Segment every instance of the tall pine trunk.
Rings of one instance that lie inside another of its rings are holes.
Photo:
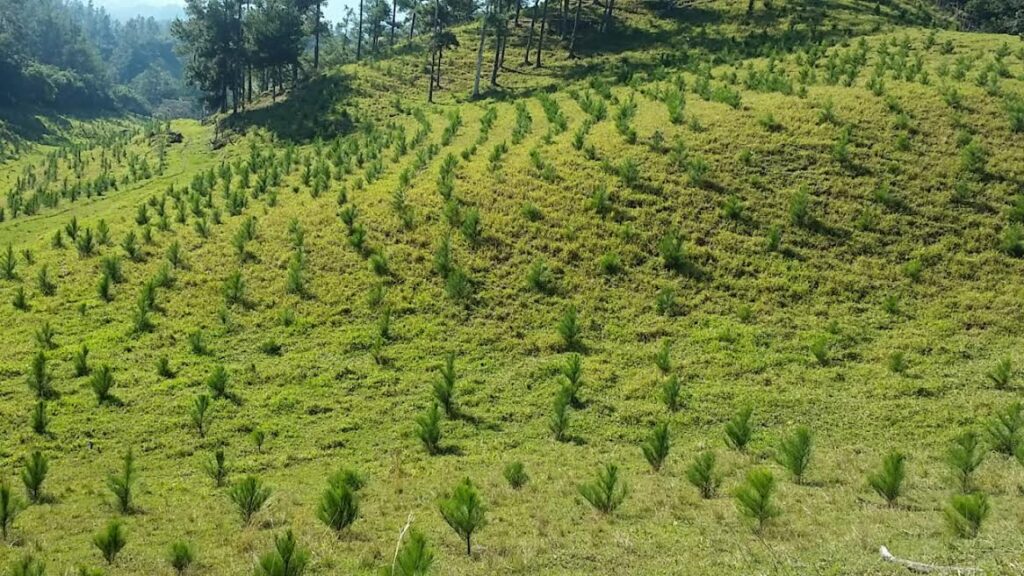
[[[480,34],[476,60],[474,82],[472,96],[475,99],[480,97],[480,81],[482,68],[484,47],[486,36],[487,13],[485,8],[480,20]]]
[[[541,26],[538,38],[538,44],[536,52],[536,56],[535,67],[540,68],[542,65],[542,52],[547,20],[547,15],[549,0],[543,0],[543,7],[541,19]]]
[[[576,58],[575,49],[575,45],[580,14],[581,10],[582,0],[578,0],[575,9],[572,29],[569,47],[569,58]]]
[[[530,56],[534,35],[535,23],[536,23],[538,7],[540,0],[534,0],[533,13],[531,19],[530,29],[524,57],[524,64],[530,64]]]
[[[317,0],[315,7],[316,8],[315,23],[315,32],[314,55],[314,71],[318,71],[319,66],[320,46],[320,37],[321,33],[320,29],[321,25],[321,1]]]
[[[356,59],[358,62],[361,58],[361,54],[363,35],[363,20],[364,4],[363,0],[360,0],[359,9],[358,27],[357,36],[357,54]]]
[[[396,19],[397,17],[397,0],[392,0],[392,12],[390,38],[390,45],[393,47],[395,43],[395,33],[397,25]]]

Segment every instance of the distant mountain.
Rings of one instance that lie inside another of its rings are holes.
[[[162,5],[151,5],[138,3],[140,4],[112,5],[105,6],[112,18],[122,21],[122,22],[140,15],[146,17],[151,17],[159,21],[167,21],[184,16],[184,7],[170,4]]]

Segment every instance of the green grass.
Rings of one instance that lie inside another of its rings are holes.
[[[287,141],[274,139],[275,123],[231,134],[228,146],[211,152],[212,127],[184,121],[171,125],[185,140],[169,147],[165,174],[125,186],[101,199],[81,200],[0,224],[0,249],[12,242],[19,256],[16,281],[0,280],[0,431],[0,470],[13,480],[24,457],[37,448],[50,458],[44,500],[17,517],[9,546],[0,546],[0,566],[34,550],[54,572],[104,563],[92,540],[118,513],[107,484],[132,446],[137,472],[132,514],[123,517],[126,543],[108,574],[171,574],[168,551],[175,541],[192,542],[202,574],[246,574],[288,527],[311,555],[310,574],[369,574],[391,563],[396,538],[409,517],[434,548],[437,574],[671,574],[686,565],[692,573],[900,573],[877,560],[878,545],[928,563],[977,565],[998,574],[1015,571],[1022,468],[1014,459],[991,454],[974,477],[992,509],[975,540],[961,541],[948,530],[943,510],[956,486],[944,459],[953,437],[1006,409],[1018,392],[993,386],[986,375],[1004,358],[1022,366],[1021,260],[1000,251],[1000,239],[1024,175],[1024,148],[1003,103],[974,80],[1004,42],[1010,48],[1000,92],[1024,94],[1020,39],[988,35],[891,28],[892,16],[845,4],[836,14],[838,43],[817,60],[814,82],[800,80],[807,52],[779,49],[772,70],[764,54],[731,54],[711,69],[710,98],[697,94],[703,61],[660,65],[646,47],[671,47],[663,32],[677,26],[640,8],[625,18],[637,37],[594,60],[570,61],[555,51],[537,74],[506,73],[503,97],[481,103],[462,102],[472,81],[473,30],[451,58],[439,106],[425,107],[419,56],[401,56],[339,71],[355,89],[339,101],[367,131],[348,136],[352,170],[314,198],[315,178],[304,184],[302,158],[328,156],[331,143],[298,143],[295,165],[270,195],[251,196],[241,215],[230,216],[218,182],[212,195],[223,217],[203,239],[190,215],[144,244],[137,206],[223,162],[244,162],[254,148],[283,159]],[[557,326],[572,305],[578,310],[583,383],[570,416],[567,443],[554,440],[547,426],[568,354]],[[316,518],[326,481],[342,467],[362,475],[359,518],[339,538]],[[226,488],[216,488],[203,468],[219,446],[225,448],[230,484],[253,474],[273,491],[264,509],[243,527]],[[487,525],[473,535],[473,556],[438,512],[438,502],[468,475],[487,509]],[[443,418],[440,455],[428,456],[415,432],[449,352],[455,357],[454,418]],[[756,537],[731,496],[756,466],[773,471],[779,515]],[[56,331],[48,365],[59,397],[47,402],[51,433],[36,436],[30,421],[36,400],[25,382],[44,322]],[[157,289],[152,331],[134,334],[132,318],[143,283],[158,275],[175,240],[185,259],[169,287]],[[615,464],[630,493],[614,514],[597,514],[577,490],[607,464]],[[396,155],[393,142],[380,153],[379,175],[369,184],[353,156],[402,126],[410,142],[420,124],[410,112],[420,106],[431,131],[423,142]],[[84,227],[107,221],[113,242],[88,259],[50,240],[74,215]],[[799,486],[774,462],[779,443],[802,424],[814,433],[813,458]],[[900,506],[889,508],[866,481],[894,449],[908,456]],[[929,78],[898,79],[887,69],[881,97],[868,86],[881,46],[896,54],[905,42],[907,64],[919,56]],[[447,155],[457,158],[452,191],[464,214],[479,213],[479,237],[450,224],[437,178]],[[227,369],[229,397],[213,400],[205,436],[200,439],[189,412],[219,365]],[[74,357],[85,342],[93,371],[111,365],[117,402],[98,404],[88,376],[74,377]],[[711,449],[723,480],[715,498],[705,501],[685,476],[696,455]],[[676,413],[666,409],[656,357],[666,341],[685,402]],[[752,406],[753,437],[744,454],[726,448],[723,426],[742,406]],[[610,90],[607,118],[594,122],[578,150],[572,138],[589,116],[572,95]],[[829,53],[855,55],[862,35],[867,57],[849,82],[826,83]],[[671,428],[671,451],[656,474],[640,448],[662,421]],[[101,256],[120,254],[125,278],[107,304],[98,295]],[[750,31],[735,9],[711,5],[708,38]],[[450,236],[451,262],[469,281],[454,294],[434,266],[439,240]],[[337,198],[343,187],[375,261],[353,250]],[[0,191],[52,149],[40,147],[0,167]],[[432,145],[438,149],[402,186],[413,226],[395,208],[401,173]],[[983,175],[962,173],[966,134],[988,153]],[[682,78],[685,122],[674,124],[659,96]],[[679,235],[687,265],[668,270],[658,247],[669,232]],[[543,102],[530,91],[549,87],[567,128],[552,130]],[[635,144],[616,125],[616,110],[633,98]],[[300,223],[303,290],[287,290],[298,244],[294,222]],[[238,270],[245,284],[244,301],[226,305],[224,284]],[[232,240],[249,216],[257,220],[243,260]],[[521,462],[530,481],[515,491],[502,474],[511,462]],[[513,145],[517,102],[524,102],[533,126]],[[130,229],[137,234],[143,259],[130,262],[119,245]],[[790,203],[800,187],[807,187],[807,218],[795,224]],[[655,296],[668,287],[676,293],[676,315],[660,314]],[[45,264],[57,288],[53,296],[40,295],[36,275]],[[540,261],[549,273],[544,290],[532,288],[527,277]],[[441,146],[450,110],[459,109],[462,127]],[[480,142],[480,119],[490,105],[498,111],[493,126]],[[962,95],[962,109],[951,108],[943,94],[949,84]],[[598,83],[576,78],[579,66],[593,62]],[[27,292],[28,312],[10,306],[18,287]],[[500,141],[509,146],[495,170],[488,156]],[[150,142],[136,134],[129,148],[154,155]],[[627,82],[614,72],[626,58],[635,72]],[[207,352],[197,355],[189,336],[201,331]],[[961,81],[952,76],[958,58],[972,66]],[[592,207],[598,189],[607,190],[607,208]],[[892,351],[903,353],[903,369],[890,370]],[[845,154],[835,153],[845,126],[850,126]],[[161,357],[168,357],[173,376],[156,373]],[[781,231],[776,250],[765,249],[772,229]],[[617,273],[605,273],[607,254],[617,255]],[[261,450],[251,439],[256,429],[266,433]],[[411,82],[385,92],[390,77]],[[957,198],[957,182],[965,182],[970,197]],[[402,112],[382,93],[399,94]],[[269,105],[265,117],[288,112]]]

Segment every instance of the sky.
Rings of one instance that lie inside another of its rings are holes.
[[[185,0],[93,0],[94,5],[105,7],[115,18],[126,19],[138,14],[163,18],[169,18],[179,13],[181,7],[185,5]],[[325,18],[336,21],[341,19],[346,5],[357,5],[358,0],[328,0],[324,10]]]

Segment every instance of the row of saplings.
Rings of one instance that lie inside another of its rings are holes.
[[[1015,402],[985,425],[990,447],[976,432],[966,432],[953,440],[946,457],[956,482],[956,492],[943,512],[952,532],[967,539],[977,535],[990,510],[987,496],[975,488],[974,476],[990,449],[1015,457],[1024,464],[1024,443],[1020,442],[1024,424],[1024,406]],[[329,528],[339,534],[348,529],[359,517],[361,492],[366,480],[355,471],[344,469],[330,477],[316,508],[317,517]],[[467,477],[437,504],[444,520],[464,541],[467,555],[472,553],[472,536],[486,525],[486,508],[475,485]],[[753,529],[759,533],[782,512],[775,500],[776,479],[766,467],[749,470],[744,481],[733,493],[739,512],[753,520]],[[274,547],[257,562],[257,576],[294,576],[303,574],[310,559],[290,530],[276,538]],[[595,479],[578,486],[579,495],[601,513],[612,514],[625,500],[629,491],[616,464],[602,466]],[[433,564],[433,552],[420,532],[403,530],[400,545],[391,565],[382,569],[383,574],[406,576],[427,574]],[[812,458],[813,435],[806,427],[800,427],[780,442],[774,456],[798,484],[803,482]],[[867,484],[893,508],[903,494],[906,475],[906,456],[894,451],[885,457],[879,469],[868,475]],[[249,525],[270,498],[271,489],[256,476],[249,475],[234,482],[226,491],[245,525]],[[716,455],[712,450],[700,453],[686,469],[687,479],[705,500],[716,497],[723,478],[716,468]],[[133,493],[138,475],[132,451],[126,452],[120,471],[106,480],[120,514],[130,514],[134,510]],[[49,470],[49,460],[37,450],[25,458],[20,474],[28,503],[34,504],[47,501],[43,486]],[[93,537],[93,542],[105,561],[113,564],[128,540],[122,522],[115,518]],[[751,409],[742,409],[725,425],[725,442],[736,451],[745,452],[755,431]],[[671,445],[668,424],[658,424],[641,449],[654,471],[662,469]],[[0,483],[0,533],[6,541],[15,519],[25,505],[6,480]],[[186,573],[195,562],[194,546],[179,540],[170,547],[169,562],[178,573]],[[9,572],[13,576],[43,576],[46,564],[29,554],[14,562]],[[204,468],[218,488],[227,485],[228,469],[223,451],[218,450]],[[511,488],[519,490],[530,480],[521,461],[506,465],[503,473]],[[80,574],[88,575],[102,572],[81,568]],[[453,370],[446,362],[445,372]]]

